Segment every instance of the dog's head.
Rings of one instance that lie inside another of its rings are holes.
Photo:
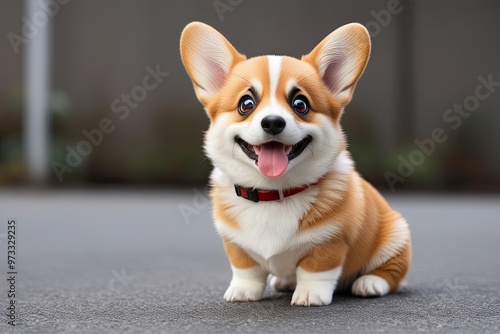
[[[368,32],[362,25],[354,23],[340,27],[329,35],[301,60],[284,56],[262,56],[248,59],[237,51],[220,33],[206,24],[194,22],[187,26],[182,33],[180,46],[182,61],[193,82],[196,95],[205,108],[211,122],[210,127],[206,135],[205,148],[215,167],[219,168],[237,185],[267,189],[282,189],[313,183],[326,173],[339,155],[347,145],[340,125],[340,117],[344,108],[350,101],[356,84],[366,65],[370,52],[370,41]]]

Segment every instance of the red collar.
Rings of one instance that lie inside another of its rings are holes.
[[[285,198],[301,192],[307,189],[311,186],[317,185],[320,181],[316,182],[316,183],[295,188],[283,190],[284,191],[276,190],[262,190],[251,188],[246,188],[236,185],[235,184],[235,189],[237,196],[241,197],[254,202],[265,201],[280,201]]]

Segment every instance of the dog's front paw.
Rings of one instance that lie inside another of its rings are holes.
[[[352,288],[352,293],[357,296],[368,297],[375,297],[382,296],[386,294],[390,291],[390,287],[388,283],[384,278],[374,275],[365,275],[360,277],[353,283]]]
[[[283,292],[287,292],[294,291],[296,286],[296,281],[289,280],[275,276],[273,276],[270,282],[270,284],[276,291]]]
[[[257,301],[262,299],[265,287],[265,285],[257,283],[249,283],[244,285],[238,284],[234,284],[232,283],[226,291],[224,295],[224,299],[229,302],[240,302]]]
[[[292,298],[291,304],[301,306],[320,306],[329,305],[332,301],[334,289],[333,285],[329,283],[323,282],[308,282],[304,284],[299,283],[296,288]]]

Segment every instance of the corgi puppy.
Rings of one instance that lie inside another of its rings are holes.
[[[300,59],[284,56],[261,56],[248,59],[237,51],[218,31],[203,23],[193,22],[184,28],[180,42],[180,50],[183,63],[193,83],[195,92],[210,120],[204,147],[214,166],[211,179],[214,220],[232,269],[232,279],[224,297],[229,302],[256,301],[262,299],[269,275],[271,284],[277,291],[294,291],[290,304],[308,306],[330,304],[335,290],[350,288],[354,295],[364,297],[381,296],[397,290],[407,272],[411,259],[411,244],[409,228],[404,218],[390,207],[380,194],[355,171],[340,122],[344,108],[350,102],[357,82],[364,70],[370,54],[371,44],[368,32],[362,25],[355,23],[345,25],[332,32],[309,53]]]

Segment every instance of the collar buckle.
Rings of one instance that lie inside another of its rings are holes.
[[[235,189],[237,196],[242,197],[246,199],[257,203],[258,202],[259,202],[258,190],[254,189],[248,189],[235,185]]]

